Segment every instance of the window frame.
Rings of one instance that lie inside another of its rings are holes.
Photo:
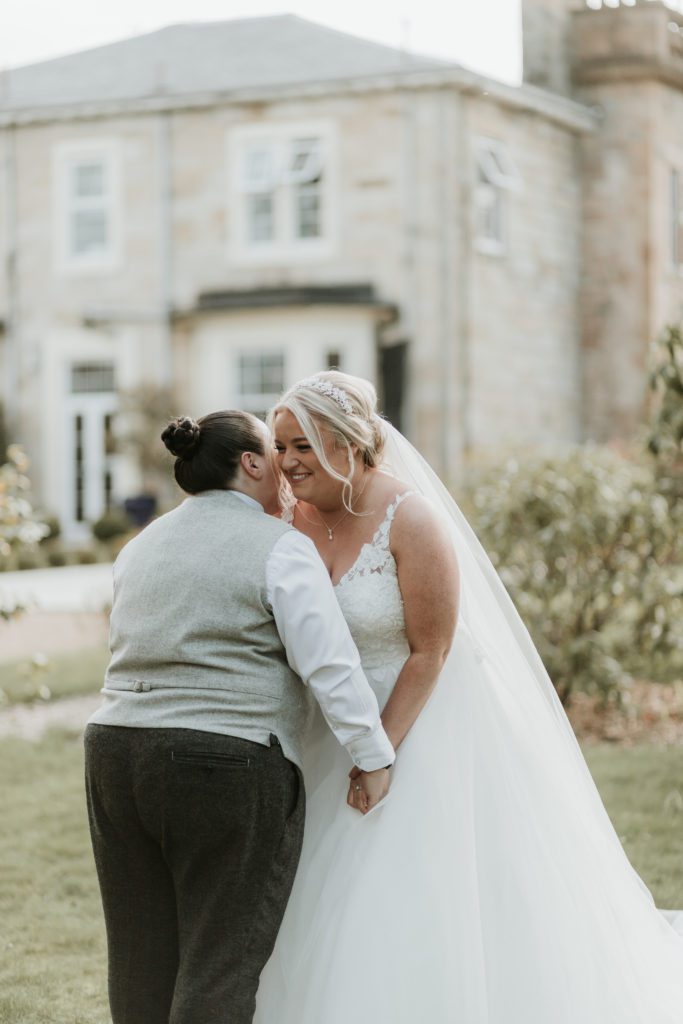
[[[69,274],[98,274],[111,273],[122,265],[122,229],[120,147],[116,139],[85,139],[62,143],[57,146],[54,153],[54,197],[56,256],[56,265],[59,272]],[[105,219],[106,245],[99,250],[76,252],[73,245],[73,219],[76,212],[89,209],[103,210]],[[97,197],[75,197],[72,192],[72,186],[77,168],[90,164],[102,165],[105,188],[100,203]]]
[[[473,231],[474,243],[478,251],[488,255],[502,257],[508,253],[510,239],[509,208],[509,194],[521,190],[521,179],[510,153],[509,145],[502,140],[487,136],[479,136],[474,139],[473,148]],[[488,212],[495,202],[500,226],[499,236],[495,238],[480,231],[480,218]],[[483,196],[490,203],[487,207],[482,200]],[[486,177],[484,181],[480,180],[481,176]]]
[[[235,403],[237,407],[258,416],[276,404],[285,388],[287,379],[287,346],[270,344],[258,347],[252,346],[239,347],[235,353],[235,362],[234,366],[236,387]],[[276,357],[280,360],[282,372],[281,385],[276,392],[247,392],[242,390],[243,380],[243,359],[260,359],[259,373],[263,379],[263,360]]]
[[[227,143],[229,221],[228,258],[230,262],[259,263],[318,260],[331,257],[338,245],[337,214],[337,175],[338,147],[336,126],[329,120],[294,122],[270,122],[235,127],[229,132]],[[272,238],[256,241],[250,239],[250,224],[247,210],[249,197],[271,195],[273,226]],[[245,180],[244,167],[250,145],[256,150],[260,144],[271,152],[270,181],[265,174],[263,182]],[[318,200],[321,234],[305,236],[300,234],[299,196],[309,194]],[[295,144],[317,141],[318,154],[309,155],[302,168],[294,169],[289,164],[296,159]],[[324,171],[321,183],[310,175],[316,172]]]

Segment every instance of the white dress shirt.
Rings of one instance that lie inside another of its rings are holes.
[[[366,771],[391,765],[396,755],[381,723],[377,700],[361,668],[360,657],[336,598],[328,573],[312,541],[299,531],[294,530],[282,536],[273,547],[266,565],[267,596],[290,666],[310,688],[330,728],[338,740],[348,751],[354,763]],[[256,500],[239,491],[231,491],[245,502],[261,507]]]

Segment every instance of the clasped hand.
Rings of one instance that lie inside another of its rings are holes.
[[[390,771],[385,768],[367,772],[355,767],[349,772],[350,783],[347,798],[347,804],[361,813],[366,814],[386,796],[390,787]]]

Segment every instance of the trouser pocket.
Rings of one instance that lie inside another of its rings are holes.
[[[252,764],[252,759],[241,755],[223,753],[214,751],[197,749],[198,750],[185,750],[181,751],[173,750],[171,754],[172,760],[175,764],[194,767],[217,769],[249,769]]]

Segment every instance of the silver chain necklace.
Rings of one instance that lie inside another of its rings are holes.
[[[327,531],[328,539],[331,543],[334,539],[333,531],[350,515],[353,509],[347,509],[337,522],[330,526],[324,520],[317,507],[313,506],[320,522],[316,524],[307,517],[302,508],[298,506],[300,512],[306,521],[313,525],[322,525]],[[357,497],[357,501],[361,498],[367,484],[367,476],[363,486]]]

